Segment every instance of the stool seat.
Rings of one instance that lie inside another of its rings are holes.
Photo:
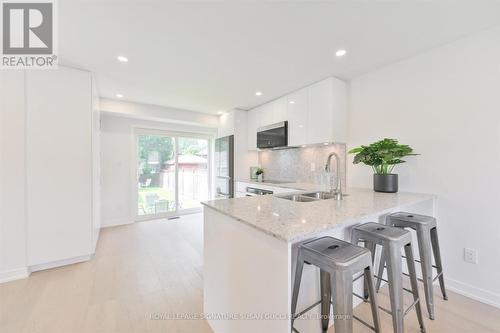
[[[435,218],[431,216],[424,215],[411,213],[407,212],[397,212],[389,215],[392,225],[398,224],[398,225],[402,226],[403,224],[407,224],[407,227],[413,228],[418,225],[424,225],[430,228],[436,227],[437,223]]]
[[[371,239],[375,239],[379,241],[400,241],[404,242],[410,240],[411,242],[411,234],[403,229],[397,228],[388,227],[379,223],[369,222],[356,227],[357,232],[360,237],[365,237]]]
[[[306,242],[300,245],[301,249],[310,253],[309,255],[304,254],[311,264],[315,264],[322,257],[326,257],[329,261],[329,266],[341,268],[352,266],[357,260],[363,260],[363,256],[371,256],[370,252],[366,249],[341,240],[330,237],[323,237]]]

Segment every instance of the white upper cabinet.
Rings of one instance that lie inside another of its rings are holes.
[[[287,96],[280,98],[272,102],[271,101],[272,109],[272,114],[271,119],[269,124],[273,124],[281,122],[287,120]]]
[[[273,102],[272,102],[262,105],[257,108],[258,112],[258,118],[259,123],[257,127],[257,129],[260,127],[269,125],[275,123],[274,111],[274,107]]]
[[[288,130],[288,146],[298,146],[307,143],[307,124],[308,102],[308,93],[307,89],[302,89],[287,96],[287,110]]]
[[[347,128],[347,89],[344,81],[331,77],[294,92],[286,96],[270,102],[249,111],[248,145],[250,150],[256,150],[256,137],[258,128],[287,120],[289,132],[288,145],[293,146],[330,142],[345,143]]]
[[[228,136],[233,135],[234,135],[234,113],[232,112],[228,112],[219,116],[218,133],[219,138]]]
[[[257,130],[261,125],[261,114],[263,114],[261,107],[259,107],[248,111],[247,119],[248,127],[247,136],[248,150],[257,150]]]
[[[333,133],[333,129],[331,125],[333,124],[333,103],[332,99],[333,91],[333,87],[332,80],[328,79],[316,83],[308,87],[308,102],[309,104],[307,120],[308,125],[307,130],[307,135],[306,139],[308,143],[315,143],[328,142],[332,141]]]

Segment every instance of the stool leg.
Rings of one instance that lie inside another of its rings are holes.
[[[375,331],[376,333],[380,333],[380,321],[378,305],[377,298],[374,286],[373,277],[372,267],[371,265],[364,269],[364,278],[366,282],[368,289],[370,303]]]
[[[300,249],[299,249],[296,266],[295,277],[292,298],[292,303],[291,307],[292,319],[291,317],[292,326],[293,328],[294,317],[296,313],[297,304],[299,291],[300,287],[303,268],[304,262]]]
[[[420,258],[421,264],[422,276],[427,307],[430,319],[433,320],[434,318],[433,285],[432,282],[433,279],[432,274],[431,244],[430,237],[430,233],[428,229],[422,228],[417,228],[417,236]]]
[[[405,253],[407,264],[413,296],[414,301],[419,300],[415,305],[415,308],[420,327],[422,333],[425,333],[425,330],[420,301],[419,299],[417,278],[413,253],[411,243],[410,243],[405,246]]]
[[[386,263],[386,259],[384,253],[384,251],[381,251],[381,254],[379,263],[379,267],[377,275],[376,289],[377,293],[380,289],[381,284],[384,270],[384,267]]]
[[[333,303],[334,325],[335,333],[353,333],[353,297],[352,293],[353,289],[352,272],[336,272],[331,275],[331,285],[333,297]]]
[[[389,286],[390,302],[391,306],[393,327],[394,333],[404,333],[404,312],[402,276],[402,261],[400,249],[396,244],[391,244],[388,246],[384,246],[385,256],[387,259],[387,267]]]
[[[372,264],[373,264],[375,253],[376,248],[376,244],[372,242],[365,241],[365,248],[369,249],[371,253],[371,260]],[[369,294],[367,281],[365,276],[364,285],[364,301],[366,302],[368,299]]]
[[[432,228],[431,231],[431,241],[433,250],[434,258],[435,263],[437,268],[437,273],[440,274],[439,277],[439,281],[441,290],[444,300],[448,300],[445,287],[444,280],[442,264],[440,252],[439,241],[438,239],[437,228]]]
[[[321,317],[322,315],[321,323],[323,332],[327,332],[328,328],[330,311],[331,293],[331,282],[330,275],[328,272],[321,269],[320,272],[320,278],[321,300]]]

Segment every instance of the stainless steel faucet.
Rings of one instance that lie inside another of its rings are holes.
[[[336,188],[334,191],[333,187],[330,181],[330,192],[334,194],[336,200],[343,200],[342,189],[340,170],[340,159],[338,155],[334,152],[333,152],[328,155],[327,162],[325,166],[325,171],[330,174],[331,174],[331,158],[335,156],[336,164]]]

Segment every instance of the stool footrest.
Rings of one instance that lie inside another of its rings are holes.
[[[418,298],[404,311],[403,316],[406,316],[406,314],[421,300]],[[387,313],[392,316],[392,311],[385,308],[381,306],[379,306],[379,309]]]
[[[358,294],[353,292],[353,295],[358,298],[364,300],[362,301],[366,301],[366,299],[362,296]]]
[[[364,276],[364,273],[361,273],[360,275],[353,279],[353,282],[357,281],[359,279]]]
[[[437,280],[439,277],[443,275],[443,272],[441,272],[437,274],[438,275],[433,278],[433,282]]]
[[[296,329],[293,325],[293,321],[297,318],[301,316],[312,309],[316,306],[322,303],[321,299],[297,314],[292,316],[292,331],[296,333],[302,333]],[[371,325],[362,319],[358,317],[353,314],[352,317],[358,321],[372,330],[375,331],[375,327]],[[364,297],[361,296],[353,292],[353,295],[364,300]],[[379,306],[379,308],[385,311],[390,314],[391,314],[391,312]],[[333,306],[333,302],[331,300],[329,305]]]
[[[376,331],[375,327],[374,327],[362,319],[353,314],[352,317],[367,327],[374,331]]]
[[[409,311],[413,308],[415,307],[415,306],[420,300],[418,297],[405,311],[403,315],[404,316],[406,316]]]
[[[296,319],[298,317],[302,316],[304,314],[309,311],[316,306],[320,304],[321,304],[321,300],[319,300],[308,307],[302,311],[292,316],[294,317],[291,318]]]
[[[410,275],[406,273],[403,272],[403,275],[407,277],[410,277]],[[423,279],[422,279],[418,277],[417,276],[417,280],[421,282],[423,282]]]
[[[414,259],[415,262],[420,263],[421,263],[421,260],[417,259]],[[436,265],[432,264],[432,267],[436,269],[438,269],[438,267]],[[404,256],[401,257],[406,259],[406,256],[402,255]]]

